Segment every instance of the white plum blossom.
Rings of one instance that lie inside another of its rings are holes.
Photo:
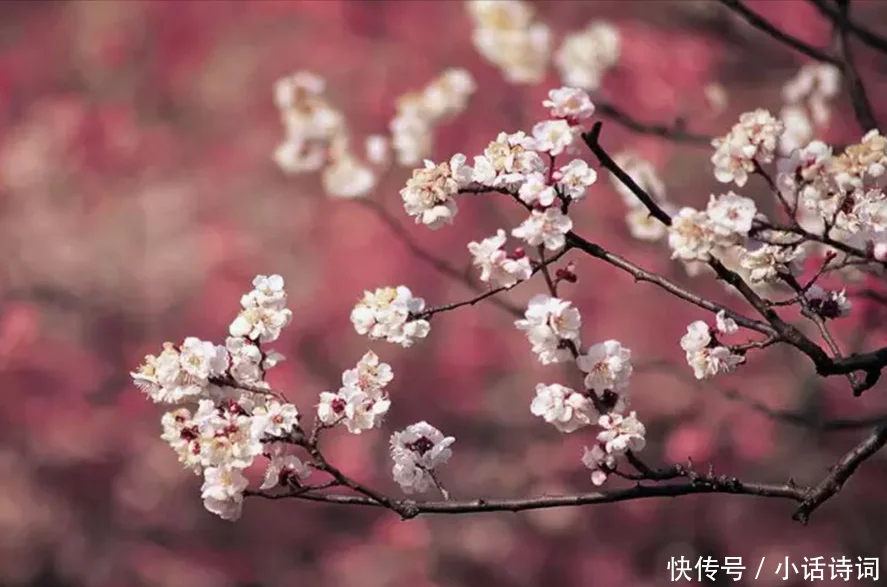
[[[406,213],[416,218],[416,224],[421,223],[434,230],[445,224],[452,224],[458,208],[454,199],[460,189],[472,182],[472,169],[465,165],[465,155],[457,154],[448,161],[438,165],[426,159],[424,168],[415,170],[405,186],[400,192]]]
[[[693,368],[696,379],[704,379],[709,378],[721,373],[728,373],[744,362],[744,356],[732,353],[729,349],[723,346],[717,346],[702,349],[693,353],[687,353],[688,364]]]
[[[739,121],[726,136],[712,140],[712,145],[716,150],[711,159],[714,166],[715,179],[723,183],[735,182],[741,188],[747,181],[748,175],[755,170],[755,163],[768,163],[773,160],[779,138],[785,129],[783,123],[761,108],[754,111],[742,114]]]
[[[620,391],[626,389],[633,370],[630,349],[623,347],[617,340],[608,340],[591,346],[585,355],[579,356],[576,360],[578,367],[586,374],[584,383],[586,387],[600,393],[605,390]]]
[[[511,287],[517,283],[529,279],[533,270],[529,258],[525,256],[511,256],[503,249],[507,238],[504,230],[498,229],[496,235],[485,239],[480,242],[470,242],[467,247],[472,255],[472,264],[481,269],[480,280],[494,287]]]
[[[525,318],[515,321],[515,327],[525,332],[534,352],[543,364],[547,364],[566,361],[572,359],[572,353],[564,345],[569,342],[578,345],[580,338],[581,316],[578,310],[572,306],[571,302],[552,297],[544,294],[539,294],[530,299]]]
[[[201,490],[205,508],[225,520],[236,521],[241,516],[243,499],[243,492],[248,485],[248,481],[239,469],[221,467],[210,467],[204,471],[204,483]]]
[[[545,170],[546,166],[539,154],[535,151],[534,139],[520,131],[510,134],[503,132],[499,133],[496,139],[488,144],[484,151],[483,155],[474,157],[474,164],[472,180],[480,184],[493,187],[509,187],[523,183],[528,175]]]
[[[709,218],[707,214],[685,206],[673,218],[672,224],[669,228],[668,243],[672,250],[672,258],[677,258],[686,261],[708,261],[711,253],[716,244],[716,237]]]
[[[754,201],[731,191],[719,196],[712,195],[706,210],[709,220],[709,225],[715,233],[725,236],[737,235],[746,236],[751,228],[754,217],[758,213]]]
[[[564,196],[572,200],[580,200],[585,197],[587,189],[597,181],[597,173],[594,169],[590,168],[586,162],[579,159],[575,159],[568,164],[562,167],[553,174],[554,178],[563,191]]]
[[[731,318],[727,316],[725,311],[721,310],[716,315],[716,328],[719,333],[727,335],[733,334],[738,331],[738,327],[735,321]]]
[[[582,461],[585,466],[592,471],[591,478],[593,485],[600,486],[605,482],[610,472],[616,468],[616,459],[615,455],[607,453],[605,449],[599,444],[595,444],[591,448],[585,447]]]
[[[368,351],[361,358],[357,364],[356,368],[347,370],[343,372],[342,379],[343,386],[356,388],[366,392],[373,392],[381,390],[393,380],[394,376],[390,365],[380,362],[378,357],[373,351]]]
[[[741,266],[749,272],[748,280],[752,283],[770,283],[776,281],[780,273],[796,273],[800,268],[800,263],[804,258],[803,250],[799,247],[766,244],[750,251],[744,249],[740,261]]]
[[[394,479],[405,493],[423,493],[436,483],[433,475],[436,468],[448,461],[452,454],[450,447],[456,439],[452,437],[446,437],[436,428],[426,422],[422,421],[393,434],[390,439],[390,454],[394,464],[392,471]]]
[[[566,120],[550,120],[537,123],[532,130],[532,136],[535,141],[534,146],[535,150],[548,153],[552,156],[557,156],[574,143],[576,135],[574,130]]]
[[[547,207],[553,204],[557,196],[554,185],[550,185],[545,175],[539,172],[535,172],[527,175],[518,192],[519,198],[524,202],[531,205],[536,204]]]
[[[564,87],[550,90],[548,94],[548,99],[543,101],[543,106],[549,108],[552,117],[557,118],[562,118],[577,122],[589,118],[594,114],[595,108],[589,97],[588,93],[584,90],[579,88]]]
[[[644,425],[637,419],[636,412],[632,411],[626,416],[614,413],[607,414],[600,417],[598,423],[603,429],[597,436],[597,440],[603,444],[607,453],[614,454],[622,454],[628,451],[639,452],[645,447],[645,438],[646,430]]]
[[[559,384],[546,385],[541,383],[536,386],[536,395],[531,404],[530,409],[532,414],[541,417],[560,431],[566,433],[570,433],[591,423],[594,409],[590,400],[581,394],[569,388]]]
[[[276,399],[271,401],[265,406],[257,406],[253,412],[253,433],[260,437],[264,436],[283,437],[289,434],[298,423],[299,414],[295,406],[287,403],[281,403]]]
[[[413,296],[411,291],[405,286],[379,288],[373,292],[365,291],[364,295],[352,311],[350,318],[358,334],[367,335],[372,339],[384,339],[392,343],[407,347],[412,346],[417,339],[425,338],[430,330],[430,323],[426,320],[413,317],[425,309],[425,300]]]
[[[396,115],[389,123],[389,130],[391,134],[391,149],[399,166],[414,166],[430,155],[433,143],[435,125],[444,119],[464,110],[470,97],[476,89],[476,84],[468,71],[460,68],[452,68],[446,70],[418,92],[410,92],[398,98],[396,102]],[[367,157],[370,162],[379,165],[384,165],[382,144],[377,140],[373,145],[367,144]]]
[[[344,386],[335,394],[328,392],[321,392],[318,407],[318,419],[326,425],[344,424],[350,433],[359,435],[363,431],[378,427],[390,407],[391,403],[387,396],[380,391],[364,391],[358,388]]]
[[[241,304],[242,310],[229,327],[229,332],[232,337],[243,337],[262,343],[272,342],[279,338],[281,330],[292,321],[292,312],[285,307],[287,298],[284,288],[284,279],[278,275],[267,276],[259,275],[253,281],[254,289],[241,297]]]
[[[294,455],[281,454],[273,454],[270,461],[267,466],[260,489],[264,490],[271,489],[279,485],[285,485],[289,482],[299,482],[300,480],[308,478],[311,474],[311,468]]]
[[[390,407],[391,402],[384,392],[384,387],[394,379],[390,365],[380,362],[376,353],[369,351],[359,361],[356,368],[344,371],[342,377],[343,385],[337,393],[322,392],[317,407],[318,418],[323,424],[330,426],[343,423],[352,434],[359,434],[363,431],[378,427]]]
[[[695,321],[688,326],[687,333],[681,338],[681,346],[684,351],[688,353],[697,351],[702,349],[709,345],[712,339],[709,325],[702,321]]]
[[[573,227],[572,220],[557,207],[552,207],[543,211],[533,210],[530,216],[516,228],[512,230],[512,236],[522,239],[530,245],[535,246],[544,245],[547,250],[556,251],[562,248],[566,242],[565,236]]]
[[[329,195],[348,199],[355,198],[361,198],[367,196],[376,185],[378,178],[371,168],[364,164],[348,152],[343,152],[332,158],[329,164],[324,170],[321,176],[323,188]]]
[[[712,346],[713,342],[710,328],[704,321],[695,321],[688,326],[687,333],[681,338],[681,347],[685,351],[688,364],[693,368],[695,377],[700,380],[712,377],[720,373],[727,373],[733,371],[736,367],[744,362],[744,356],[732,353],[726,346]]]
[[[465,3],[474,25],[472,39],[475,47],[482,57],[501,70],[502,74],[509,83],[520,84],[533,84],[541,82],[544,77],[549,62],[551,47],[551,32],[548,26],[540,22],[533,22],[534,7],[531,3],[520,0],[471,0]]]
[[[205,392],[210,384],[210,378],[223,376],[228,366],[228,354],[224,347],[219,347],[192,337],[187,337],[180,352],[172,342],[164,343],[162,352],[158,356],[146,355],[144,362],[136,371],[131,373],[134,383],[155,402],[176,404],[186,400],[196,398]]]
[[[616,28],[604,21],[590,22],[581,32],[568,34],[556,54],[554,61],[563,82],[567,85],[593,91],[599,88],[603,74],[618,61],[621,49],[620,35]]]

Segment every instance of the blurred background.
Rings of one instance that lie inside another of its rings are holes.
[[[271,91],[274,80],[304,68],[327,78],[327,96],[358,136],[386,131],[398,95],[421,88],[447,67],[466,67],[479,85],[465,112],[439,128],[433,157],[479,153],[499,131],[526,130],[545,115],[540,100],[559,83],[553,69],[543,84],[516,88],[476,54],[465,4],[455,1],[329,1],[3,2],[0,6],[0,390],[0,586],[203,587],[330,585],[352,587],[666,585],[669,557],[742,556],[749,571],[740,585],[806,584],[801,574],[784,581],[775,566],[787,556],[799,566],[805,557],[887,557],[887,452],[872,458],[805,528],[790,519],[793,504],[742,497],[704,496],[514,514],[423,517],[404,523],[391,513],[293,501],[247,501],[242,520],[229,524],[202,509],[198,478],[183,469],[159,434],[161,411],[131,385],[128,372],[163,342],[191,335],[220,342],[254,274],[280,273],[286,278],[294,320],[275,347],[289,358],[269,379],[306,412],[369,347],[394,367],[393,405],[383,429],[356,437],[335,431],[326,438],[327,457],[353,477],[395,494],[386,445],[391,432],[424,418],[458,440],[441,477],[455,497],[508,497],[592,490],[580,457],[590,435],[561,435],[528,412],[536,382],[575,384],[576,374],[538,365],[510,315],[486,303],[437,318],[429,338],[410,350],[356,336],[347,316],[364,289],[405,283],[432,305],[468,298],[472,291],[419,260],[375,213],[358,202],[329,198],[315,175],[286,177],[270,158],[283,133]],[[818,382],[807,359],[779,346],[752,358],[739,373],[697,386],[677,344],[688,323],[708,316],[605,265],[573,255],[580,281],[562,292],[582,310],[584,343],[614,338],[632,349],[637,371],[632,386],[634,407],[648,427],[647,461],[712,463],[716,471],[760,481],[814,483],[866,430],[822,431],[775,420],[744,402],[726,398],[729,390],[807,419],[854,418],[887,410],[883,383],[856,400],[841,377]],[[741,112],[758,107],[779,109],[780,87],[806,59],[746,26],[713,1],[616,0],[537,3],[538,15],[559,38],[593,20],[609,20],[622,34],[622,57],[599,94],[641,120],[668,122],[683,116],[693,131],[723,135]],[[433,232],[411,223],[397,195],[410,170],[394,170],[372,194],[424,248],[464,269],[469,261],[465,244],[520,221],[523,213],[500,198],[476,198],[461,205],[456,226]],[[603,175],[573,216],[578,232],[635,261],[743,310],[717,283],[688,277],[663,248],[630,239],[623,204]],[[724,189],[710,176],[709,151],[636,134],[605,122],[602,143],[612,152],[631,148],[656,164],[673,202],[699,206]],[[813,44],[828,46],[831,26],[804,0],[749,2],[761,14]],[[884,312],[857,299],[854,315],[835,324],[841,346],[885,344]],[[887,61],[860,48],[858,58],[873,101],[884,116]],[[849,143],[860,136],[848,104],[840,101],[824,139]],[[887,22],[885,3],[859,1],[856,14],[873,26]],[[729,105],[719,114],[706,102],[705,87],[723,84]],[[535,281],[508,294],[517,306],[545,287]],[[743,192],[768,207],[764,185],[752,181]],[[752,574],[762,556],[767,560],[757,582]]]

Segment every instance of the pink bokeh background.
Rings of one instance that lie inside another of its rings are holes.
[[[294,320],[275,347],[289,358],[270,377],[305,413],[369,347],[394,367],[393,406],[383,430],[356,437],[331,432],[326,455],[351,476],[395,494],[386,451],[389,432],[424,418],[458,439],[441,477],[456,497],[512,497],[592,489],[580,459],[588,434],[561,435],[532,416],[528,409],[536,382],[576,384],[576,373],[537,365],[509,315],[486,303],[435,319],[430,338],[408,350],[356,336],[347,314],[364,289],[402,283],[434,305],[466,298],[471,292],[420,261],[364,205],[325,197],[316,176],[286,177],[271,162],[271,152],[283,134],[270,90],[276,78],[306,68],[326,77],[330,97],[358,136],[385,131],[398,95],[420,88],[448,66],[467,67],[480,86],[465,113],[438,129],[434,158],[477,153],[500,131],[523,130],[545,115],[540,100],[558,82],[553,71],[538,87],[512,87],[472,49],[469,20],[461,1],[11,2],[0,4],[0,347],[0,422],[0,584],[199,587],[321,585],[358,587],[488,585],[666,585],[669,556],[742,556],[750,571],[766,556],[761,578],[736,585],[796,584],[775,575],[777,560],[849,555],[887,558],[886,457],[874,456],[806,528],[790,520],[792,504],[741,497],[703,496],[513,514],[398,519],[388,512],[305,503],[248,501],[239,523],[223,522],[201,508],[198,479],[183,469],[159,435],[160,411],[133,388],[127,373],[165,340],[221,339],[253,274],[278,272],[286,278]],[[779,423],[718,392],[731,387],[772,407],[819,417],[853,417],[887,409],[883,383],[856,400],[840,377],[818,382],[808,361],[790,348],[772,348],[735,374],[701,386],[694,382],[677,343],[689,321],[708,318],[695,309],[592,259],[573,254],[581,280],[562,290],[583,312],[583,341],[618,339],[634,351],[633,399],[649,431],[647,461],[712,463],[716,471],[767,482],[815,483],[865,430],[827,434]],[[779,88],[805,60],[733,18],[713,2],[650,0],[537,3],[558,39],[594,19],[609,19],[623,34],[622,59],[605,80],[601,95],[643,121],[668,121],[683,115],[693,131],[723,135],[739,113],[757,107],[779,109]],[[521,220],[523,212],[499,198],[475,198],[461,205],[456,226],[433,232],[414,226],[401,210],[398,192],[410,172],[395,169],[373,194],[425,248],[463,268],[469,261],[465,245]],[[623,220],[624,207],[604,176],[572,217],[579,233],[636,262],[742,310],[743,306],[715,283],[687,277],[662,248],[631,241]],[[631,148],[656,163],[674,202],[697,206],[722,189],[710,175],[709,151],[636,135],[611,122],[604,125],[603,145],[612,152]],[[830,26],[803,0],[749,2],[772,21],[813,44],[828,45]],[[859,300],[854,316],[835,325],[845,348],[864,332],[866,347],[885,344],[884,312]],[[873,103],[885,119],[885,58],[859,48],[858,55]],[[841,102],[824,139],[848,143],[860,135],[847,103]],[[731,100],[726,112],[715,116],[705,104],[704,86],[723,83]],[[857,2],[868,23],[885,22],[884,4]],[[535,281],[507,295],[518,305],[545,287]],[[768,207],[765,185],[753,182],[742,192]]]

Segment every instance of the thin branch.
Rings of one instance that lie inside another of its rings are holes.
[[[886,54],[887,52],[887,37],[878,34],[873,32],[854,20],[850,19],[848,14],[846,21],[847,29],[863,43]],[[839,9],[834,6],[827,0],[806,0],[812,4],[825,16],[833,21],[837,22],[841,15]]]
[[[703,148],[710,148],[713,137],[689,132],[684,129],[684,125],[680,121],[670,125],[641,122],[635,119],[628,114],[612,104],[595,100],[595,111],[612,121],[636,133],[655,136],[675,142]]]
[[[642,281],[651,283],[686,301],[713,313],[723,311],[739,325],[769,336],[775,335],[776,331],[767,323],[749,318],[736,312],[725,306],[708,300],[686,290],[676,284],[661,276],[647,271],[625,259],[571,232],[567,236],[568,244],[594,257],[602,260],[632,275],[636,281]]]
[[[414,317],[418,319],[426,319],[436,314],[466,306],[474,305],[484,300],[491,298],[495,299],[495,295],[512,289],[525,282],[522,281],[510,286],[502,286],[488,290],[472,298],[458,302],[427,308],[426,310],[416,313]],[[534,266],[531,275],[534,275],[541,270],[546,277],[546,282],[550,282],[550,278],[547,269],[550,264],[554,263],[564,256],[570,250],[566,246],[549,259],[542,258],[539,263]],[[524,317],[524,311],[518,310],[516,315],[522,318]]]
[[[843,66],[841,60],[829,54],[823,50],[812,46],[805,42],[781,30],[744,5],[740,0],[718,0],[752,26],[784,44],[807,56],[819,61],[830,63],[840,67]]]
[[[454,267],[444,260],[433,255],[418,244],[404,227],[380,204],[370,199],[361,199],[357,201],[372,211],[381,220],[386,224],[397,239],[401,242],[417,257],[430,265],[441,274],[461,283],[474,291],[481,291],[477,285],[463,272]],[[501,309],[516,317],[523,317],[523,310],[501,299],[495,298],[490,302]]]
[[[887,423],[882,423],[873,429],[870,435],[850,451],[844,455],[832,469],[831,473],[816,486],[807,492],[801,504],[793,516],[794,519],[806,524],[811,514],[824,503],[839,492],[846,482],[863,462],[872,456],[887,443]]]

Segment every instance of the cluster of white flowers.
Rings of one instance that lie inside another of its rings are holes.
[[[608,22],[595,21],[588,24],[585,29],[567,35],[555,56],[554,61],[563,83],[593,92],[600,87],[603,75],[618,62],[621,51],[621,38],[618,30]]]
[[[547,25],[533,21],[535,9],[531,3],[523,0],[467,0],[467,7],[474,26],[472,38],[474,45],[482,57],[501,70],[506,80],[511,83],[520,84],[540,83],[544,77],[550,59],[551,47],[551,31]]]
[[[546,364],[569,361],[573,358],[568,344],[579,345],[580,339],[581,316],[579,310],[573,307],[571,302],[540,293],[532,298],[525,313],[525,318],[515,321],[515,326],[520,330],[525,331],[527,337],[532,346],[532,350],[538,357],[541,363]]]
[[[273,157],[278,166],[286,173],[296,174],[323,170],[322,181],[326,192],[333,196],[349,198],[364,197],[377,183],[376,173],[367,165],[359,160],[352,151],[347,126],[343,115],[329,104],[324,95],[326,84],[324,79],[314,73],[302,71],[278,80],[274,86],[275,103],[280,111],[286,137],[275,151]],[[368,144],[379,144],[378,137]]]
[[[646,429],[643,423],[638,420],[636,412],[625,414],[614,411],[600,416],[597,422],[601,429],[596,438],[597,443],[589,447],[585,447],[582,459],[583,464],[592,471],[591,480],[596,485],[600,485],[605,482],[610,472],[615,469],[618,457],[629,451],[636,453],[642,451],[646,445]]]
[[[373,292],[365,291],[363,297],[352,310],[350,318],[358,334],[367,335],[372,339],[382,339],[406,347],[412,346],[416,340],[425,338],[430,330],[430,323],[426,320],[415,317],[425,309],[425,301],[421,298],[414,297],[409,289],[403,285],[395,288],[389,287],[377,289]]]
[[[773,161],[778,141],[784,130],[784,124],[765,110],[759,109],[741,114],[739,121],[726,136],[714,139],[712,143],[716,150],[710,161],[714,166],[714,175],[717,180],[723,183],[735,182],[738,187],[744,186],[750,173],[755,170],[755,162],[762,164]]]
[[[446,224],[451,224],[458,210],[454,197],[465,187],[472,182],[473,169],[465,164],[466,158],[463,154],[456,154],[447,162],[437,164],[426,159],[424,168],[414,170],[405,187],[400,192],[406,213],[415,218],[416,223],[421,223],[434,230]]]
[[[390,441],[390,452],[394,465],[392,471],[394,479],[406,493],[421,493],[438,484],[433,474],[435,469],[448,461],[452,454],[450,447],[456,439],[452,437],[446,437],[436,428],[423,421],[409,426],[405,430],[392,434]]]
[[[469,242],[468,248],[472,256],[472,263],[481,270],[480,280],[494,287],[511,287],[521,281],[529,279],[532,274],[533,270],[530,260],[521,249],[517,249],[510,255],[504,248],[507,238],[504,230],[498,229],[496,235],[486,238],[479,242]]]
[[[560,384],[545,385],[541,383],[536,386],[536,396],[531,403],[530,409],[532,414],[541,417],[560,431],[566,433],[570,433],[582,427],[590,424],[594,415],[594,408],[591,402],[585,395]]]
[[[264,380],[265,372],[284,359],[279,353],[261,348],[262,344],[278,339],[281,328],[290,322],[291,312],[285,308],[286,298],[283,279],[278,275],[267,276],[259,275],[253,281],[254,288],[241,298],[242,311],[230,326],[230,336],[223,347],[188,336],[180,347],[166,342],[159,356],[147,355],[143,364],[131,374],[135,384],[154,401],[178,406],[162,417],[162,438],[168,442],[186,467],[204,476],[202,495],[206,509],[226,519],[237,519],[240,515],[247,480],[242,472],[277,439],[287,438],[299,425],[299,415],[295,406],[273,399]],[[299,460],[279,447],[273,450],[263,488],[306,476],[308,471]]]
[[[354,434],[377,427],[388,410],[391,403],[384,391],[385,386],[394,378],[389,364],[380,363],[377,355],[370,350],[360,360],[355,368],[345,371],[342,376],[342,386],[337,393],[321,392],[317,410],[318,420],[328,427],[343,423],[349,431]]]
[[[452,223],[458,209],[455,196],[470,188],[475,191],[486,188],[510,191],[532,209],[527,219],[510,234],[532,246],[542,246],[551,251],[561,250],[573,225],[565,210],[568,203],[584,199],[588,188],[596,182],[598,173],[579,158],[559,167],[555,159],[571,146],[581,133],[580,125],[594,113],[594,107],[585,91],[573,88],[563,87],[551,90],[545,103],[553,118],[536,124],[529,136],[522,132],[500,134],[485,149],[482,155],[474,156],[474,167],[466,165],[466,157],[460,153],[440,165],[426,160],[424,168],[416,169],[400,193],[407,213],[420,223],[434,229]],[[482,279],[488,282],[496,267],[496,280],[502,285],[526,278],[529,261],[510,259],[498,252],[504,242],[498,236],[469,246],[477,265],[485,268]]]
[[[390,121],[391,144],[397,163],[403,166],[414,166],[424,158],[430,155],[434,136],[434,128],[439,122],[464,110],[470,97],[476,89],[476,85],[470,73],[462,68],[453,68],[445,71],[419,92],[414,92],[401,96],[397,101],[395,117]]]
[[[696,321],[688,325],[687,332],[681,339],[680,344],[685,353],[688,364],[693,368],[694,374],[697,379],[704,379],[712,377],[720,373],[729,373],[745,361],[744,356],[734,353],[727,347],[718,344],[717,338],[713,334],[713,329],[703,321]],[[714,333],[731,334],[737,331],[736,322],[719,312]]]
[[[731,192],[717,196],[712,195],[705,211],[698,211],[689,207],[682,208],[673,218],[672,224],[668,230],[668,243],[672,251],[672,257],[687,261],[707,262],[713,252],[736,245],[744,245],[757,212],[756,206],[752,200]]]
[[[784,103],[779,116],[785,127],[785,131],[779,141],[779,152],[785,156],[796,149],[806,147],[815,136],[815,129],[827,125],[831,117],[831,102],[839,95],[841,84],[841,72],[836,66],[826,63],[812,63],[803,65],[796,75],[782,87],[782,98]]]
[[[636,239],[647,241],[658,241],[665,237],[668,232],[666,226],[650,214],[646,206],[615,175],[610,174],[611,183],[624,202],[628,209],[626,220],[630,233]],[[666,191],[664,183],[658,175],[652,163],[633,152],[627,151],[616,154],[613,158],[617,165],[666,212],[672,212],[675,208],[666,200]]]

